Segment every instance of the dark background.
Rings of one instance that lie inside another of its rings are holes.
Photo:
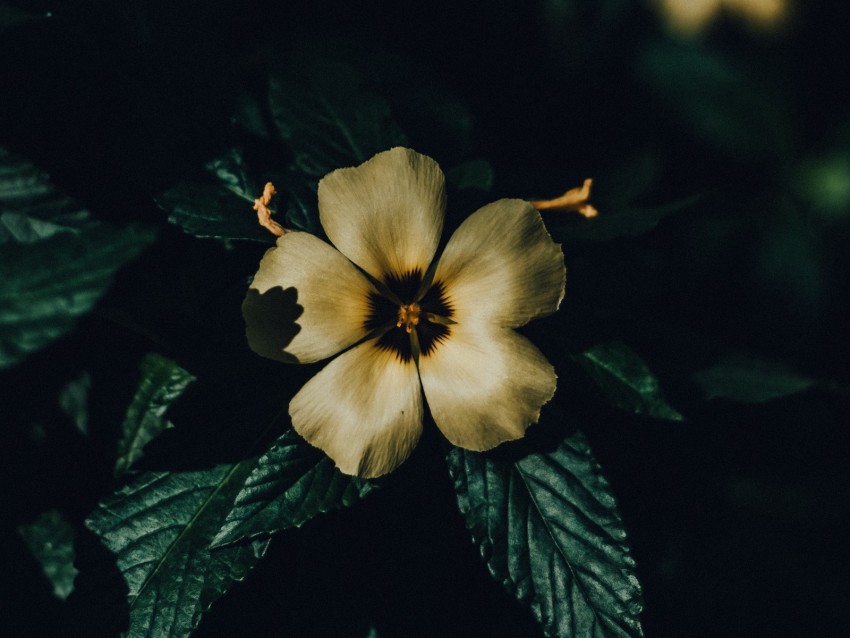
[[[388,60],[408,70],[388,88],[411,103],[417,88],[434,84],[465,106],[474,124],[469,146],[495,167],[494,196],[547,197],[595,176],[602,215],[606,192],[648,164],[654,177],[637,202],[650,207],[699,193],[701,199],[645,235],[604,242],[567,242],[568,288],[560,319],[569,353],[603,341],[620,340],[638,352],[659,377],[667,397],[688,419],[678,424],[613,412],[561,352],[549,355],[561,374],[559,400],[587,434],[619,500],[645,596],[644,626],[648,636],[845,636],[850,625],[846,568],[848,555],[847,406],[847,322],[850,203],[830,209],[800,183],[803,168],[824,158],[850,157],[847,18],[837,2],[805,2],[778,33],[760,33],[728,16],[696,40],[667,31],[649,3],[552,0],[310,3],[94,1],[13,4],[30,17],[0,32],[0,144],[40,167],[98,218],[119,225],[134,221],[160,227],[158,243],[120,274],[113,289],[74,333],[3,374],[2,440],[10,499],[3,507],[8,558],[3,597],[12,636],[96,635],[99,586],[80,576],[77,591],[65,604],[57,600],[13,528],[54,507],[77,525],[112,488],[111,466],[118,425],[134,390],[142,354],[157,349],[196,374],[223,367],[217,339],[238,326],[241,291],[262,250],[195,239],[168,225],[153,198],[232,144],[241,95],[262,93],[269,69],[304,51],[331,51],[360,60]],[[356,508],[324,517],[282,536],[259,567],[203,618],[197,636],[365,636],[373,624],[380,638],[411,636],[536,636],[532,616],[490,579],[462,524],[434,433],[384,488]],[[759,405],[703,399],[692,375],[728,353],[744,353],[780,363],[823,383],[819,388]],[[90,433],[83,437],[58,410],[55,398],[64,382],[84,369],[91,372]],[[453,154],[452,141],[423,135],[412,118],[400,121],[416,149],[440,159]],[[93,535],[80,534],[91,574],[101,564]],[[707,59],[727,62],[737,75],[713,74]],[[212,426],[211,445],[224,445]]]

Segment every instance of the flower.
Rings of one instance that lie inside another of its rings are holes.
[[[788,0],[657,0],[661,10],[673,30],[687,36],[694,36],[706,29],[723,10],[747,21],[756,27],[769,28],[777,26],[787,17],[790,8]]]
[[[539,349],[513,329],[557,310],[564,293],[565,268],[562,250],[550,237],[538,212],[526,201],[503,198],[471,214],[450,238],[441,255],[435,260],[445,215],[445,178],[435,160],[405,148],[392,148],[356,167],[334,170],[319,182],[318,193],[320,221],[333,246],[305,232],[286,232],[263,257],[243,308],[250,347],[261,356],[309,364],[340,353],[301,388],[288,408],[295,431],[332,458],[343,473],[369,478],[391,472],[409,456],[422,431],[426,400],[436,426],[453,445],[479,452],[522,436],[529,425],[538,420],[541,407],[555,394],[556,373]],[[266,334],[272,325],[261,304],[247,303],[251,296],[291,290],[302,309],[296,334],[283,346]]]

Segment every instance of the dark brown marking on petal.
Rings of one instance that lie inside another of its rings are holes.
[[[398,327],[399,315],[399,305],[377,293],[369,293],[369,311],[365,324],[366,329],[370,331],[384,330],[376,342],[376,347],[383,350],[392,350],[402,362],[409,362],[414,356],[411,340],[411,334],[406,331],[407,324]],[[448,301],[445,291],[445,285],[441,282],[435,282],[423,296],[419,303],[421,319],[413,327],[417,334],[420,356],[427,356],[434,352],[438,345],[448,339],[451,333],[451,325],[427,320],[424,316],[429,313],[441,318],[451,320],[454,310]],[[389,289],[401,299],[407,303],[416,296],[421,285],[421,273],[417,271],[406,274],[402,279],[387,277],[385,282]]]
[[[417,326],[417,330],[419,339],[421,356],[427,357],[436,349],[438,345],[448,339],[451,333],[450,326],[424,321]]]
[[[391,291],[398,296],[401,301],[406,304],[413,303],[422,283],[422,272],[417,269],[407,272],[399,277],[393,274],[389,274],[384,278],[384,282]]]
[[[379,337],[376,343],[376,347],[382,350],[389,350],[395,352],[399,360],[405,363],[409,362],[413,357],[411,345],[410,336],[403,328],[394,328]]]
[[[445,283],[438,281],[433,283],[429,289],[425,294],[419,304],[423,313],[430,313],[451,319],[454,313],[454,309],[447,299]]]
[[[364,325],[367,331],[377,330],[391,324],[394,325],[398,317],[398,306],[387,298],[374,292],[369,292],[367,303],[369,307]]]

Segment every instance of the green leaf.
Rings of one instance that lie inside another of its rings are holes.
[[[155,202],[169,214],[168,221],[182,228],[185,233],[198,237],[232,240],[246,240],[274,244],[275,237],[259,225],[253,208],[254,200],[262,194],[264,182],[251,179],[241,151],[232,148],[226,154],[207,163],[206,168],[208,176],[206,180],[183,182],[158,196]]]
[[[141,381],[123,421],[121,437],[118,444],[118,454],[114,470],[115,476],[121,476],[137,461],[143,456],[143,447],[162,431],[174,426],[163,416],[169,407],[196,378],[171,360],[155,353],[148,353],[141,364]]]
[[[834,151],[824,155],[810,157],[801,162],[795,173],[794,184],[795,191],[808,208],[823,220],[829,222],[844,220],[850,215],[850,149],[843,149],[839,151]]]
[[[786,101],[763,81],[764,72],[747,70],[729,57],[694,46],[668,44],[649,46],[641,57],[641,71],[648,84],[655,92],[683,122],[691,132],[707,144],[728,153],[775,158],[788,151],[790,146],[786,133],[789,129],[781,105]]]
[[[802,375],[779,363],[741,355],[727,356],[713,366],[695,373],[694,378],[703,391],[706,399],[722,398],[744,403],[762,403],[806,391],[817,384],[815,380]]]
[[[494,174],[492,166],[487,160],[477,158],[462,163],[450,169],[446,172],[446,178],[448,183],[455,188],[459,190],[464,190],[473,189],[481,191],[488,192],[492,187],[494,179]]]
[[[574,357],[576,361],[590,376],[614,406],[626,411],[654,418],[681,421],[684,417],[667,403],[662,393],[657,379],[637,354],[622,343],[614,342],[598,345]]]
[[[650,208],[635,208],[625,205],[610,207],[603,202],[598,204],[599,214],[595,217],[587,219],[575,214],[558,212],[544,213],[547,227],[554,238],[559,241],[588,241],[593,242],[608,241],[622,237],[637,236],[652,230],[666,217],[693,207],[699,199],[699,194],[667,204]],[[596,203],[592,196],[590,201]]]
[[[305,175],[293,169],[286,174],[285,181],[286,188],[282,194],[287,203],[286,219],[290,226],[297,229],[317,234],[321,227],[319,221],[317,188],[319,183],[315,178]]]
[[[378,152],[407,143],[407,139],[391,116],[388,102],[362,88],[362,77],[355,69],[343,63],[327,60],[307,59],[296,70],[276,75],[270,78],[269,107],[279,135],[292,152],[294,158],[281,183],[276,185],[287,203],[287,221],[292,227],[314,233],[319,230],[317,199],[318,179],[338,168],[359,165]]]
[[[296,73],[271,78],[269,95],[271,112],[279,133],[294,154],[294,164],[298,171],[317,179],[337,168],[358,165],[382,150],[407,143],[407,139],[391,117],[389,105],[381,98],[364,90],[359,74],[349,66],[328,61],[309,62]]]
[[[611,491],[596,462],[583,435],[577,433],[564,440],[554,452],[531,454],[515,462],[499,460],[491,456],[455,448],[448,454],[449,469],[454,481],[459,507],[493,577],[521,602],[528,604],[548,637],[631,637],[643,635],[638,617],[642,608],[641,589],[634,572],[635,565],[626,542],[626,534]]]
[[[78,377],[65,385],[60,392],[59,397],[59,405],[63,412],[72,420],[78,431],[84,435],[88,433],[88,410],[87,405],[89,392],[91,388],[91,375],[87,372],[82,372]]]
[[[288,431],[279,438],[268,452],[261,457],[236,498],[221,530],[213,541],[213,546],[219,546],[301,525],[319,514],[354,504],[374,490],[375,486],[367,481],[342,474],[325,454],[308,444],[293,431]]]
[[[31,13],[4,2],[0,4],[0,33],[13,29],[23,24],[45,19],[50,17],[50,13],[42,14]]]
[[[0,368],[15,364],[31,353],[47,345],[72,329],[77,318],[89,311],[109,287],[114,273],[154,241],[154,232],[133,226],[118,230],[93,220],[71,200],[57,192],[42,173],[29,164],[0,149],[0,293]]]
[[[18,527],[18,532],[41,565],[45,575],[53,586],[54,594],[64,601],[74,589],[74,581],[78,571],[73,565],[75,557],[74,545],[75,535],[73,527],[66,521],[58,511],[52,510],[42,514],[31,524]]]
[[[166,638],[186,637],[196,627],[203,612],[235,582],[241,580],[265,553],[268,543],[263,541],[211,551],[208,545],[220,528],[236,494],[253,467],[256,458],[233,464],[224,464],[202,471],[145,473],[111,497],[104,500],[86,521],[87,525],[116,556],[118,567],[129,588],[128,604],[129,626],[124,635],[128,638],[156,636]]]

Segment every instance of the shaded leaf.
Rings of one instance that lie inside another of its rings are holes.
[[[203,612],[235,582],[241,580],[265,553],[268,543],[263,541],[211,551],[209,545],[230,509],[233,499],[251,470],[256,458],[233,464],[225,464],[201,471],[144,473],[114,495],[102,501],[85,523],[116,556],[117,565],[128,586],[128,605],[129,625],[124,635],[129,638],[154,636],[172,638],[187,636],[197,625]]]
[[[661,391],[658,380],[637,354],[622,343],[613,342],[598,345],[574,357],[576,361],[591,377],[613,405],[621,409],[648,417],[678,421],[683,420],[683,416],[666,402]]]
[[[364,480],[342,474],[325,454],[307,443],[293,431],[288,431],[280,437],[269,451],[260,458],[238,494],[221,530],[213,541],[213,546],[223,545],[301,525],[319,514],[354,504],[375,489],[374,485]]]
[[[493,169],[490,163],[486,160],[477,158],[462,163],[450,169],[446,172],[446,180],[450,185],[459,190],[473,189],[487,192],[492,188],[494,177]]]
[[[141,381],[125,416],[122,426],[122,434],[118,444],[118,454],[114,470],[116,476],[122,475],[137,461],[143,456],[143,447],[162,431],[173,426],[164,416],[169,407],[183,392],[188,385],[194,381],[195,377],[171,360],[155,353],[148,353],[141,364]]]
[[[600,196],[604,197],[604,209],[614,211],[628,209],[630,203],[646,196],[657,183],[662,173],[662,167],[656,154],[650,151],[643,151],[627,157],[621,160],[594,178],[593,191],[594,199]]]
[[[295,170],[290,170],[287,174],[285,180],[285,189],[282,194],[287,203],[286,219],[291,227],[316,234],[322,230],[319,222],[318,201],[317,189],[318,181]]]
[[[296,70],[276,75],[270,79],[269,98],[270,111],[280,136],[292,152],[294,159],[287,171],[283,184],[278,186],[287,202],[287,220],[293,227],[317,233],[319,227],[316,191],[319,179],[337,168],[359,165],[378,152],[407,143],[407,138],[392,119],[388,102],[362,88],[362,78],[354,68],[336,61],[307,59]]]
[[[850,149],[844,148],[819,156],[807,157],[796,169],[793,183],[795,192],[811,211],[825,221],[830,222],[843,220],[850,216]]]
[[[18,532],[42,567],[44,574],[53,586],[54,594],[64,601],[74,589],[74,581],[78,572],[74,565],[75,554],[74,547],[75,534],[73,528],[58,511],[52,510],[42,514],[31,524],[18,527]]]
[[[787,124],[781,109],[784,100],[761,81],[762,77],[746,70],[729,58],[698,47],[669,44],[649,46],[641,57],[641,70],[646,80],[655,92],[696,136],[709,145],[727,152],[749,156],[774,156],[788,150],[789,146],[786,136]]]
[[[817,384],[815,380],[802,375],[779,363],[741,355],[725,357],[714,366],[695,373],[694,379],[701,388],[706,399],[722,398],[745,403],[761,403],[806,391]]]
[[[0,32],[10,30],[20,25],[50,17],[49,13],[40,15],[29,12],[4,2],[0,2]]]
[[[280,135],[293,152],[295,169],[317,179],[337,168],[358,165],[382,150],[407,143],[406,137],[392,119],[389,106],[383,99],[363,89],[359,74],[349,66],[328,61],[308,62],[295,74],[274,76],[271,80],[269,96],[271,112]]]
[[[93,220],[71,200],[56,191],[44,175],[31,165],[0,149],[0,304],[0,367],[10,366],[71,330],[79,316],[89,311],[108,288],[114,273],[148,246],[154,239],[154,231],[133,227],[117,230]]]
[[[88,433],[88,397],[91,386],[91,375],[87,372],[82,372],[79,377],[71,381],[62,388],[59,397],[59,405],[63,412],[72,420],[78,431],[84,435]]]
[[[611,207],[604,202],[598,202],[591,196],[591,202],[596,203],[600,213],[595,217],[587,219],[573,214],[557,212],[546,214],[544,218],[552,236],[559,241],[607,241],[623,237],[640,235],[653,229],[664,219],[670,215],[692,208],[700,198],[696,195],[674,202],[653,208]]]
[[[545,214],[546,224],[553,236],[562,241],[607,241],[623,237],[640,235],[653,229],[668,216],[685,211],[694,206],[700,197],[696,195],[658,206],[646,207],[635,206],[634,202],[645,199],[657,181],[661,170],[657,157],[648,151],[630,156],[604,171],[594,180],[590,200],[600,212],[597,216],[589,219],[573,214],[556,212]]]
[[[207,163],[206,170],[209,177],[204,181],[185,181],[156,197],[157,204],[169,214],[168,221],[181,227],[186,233],[197,237],[254,241],[273,244],[276,238],[259,225],[253,207],[255,198],[262,194],[264,181],[251,179],[241,151],[232,148],[226,154]]]
[[[592,455],[584,436],[577,433],[565,439],[554,452],[531,454],[513,463],[455,447],[448,455],[449,469],[454,481],[459,507],[493,577],[520,601],[528,605],[548,637],[602,637],[642,635],[638,615],[642,609],[641,589],[634,572],[635,565],[626,542],[626,534],[611,491]]]
[[[386,63],[386,55],[382,59],[366,62],[370,80],[377,82],[382,95],[386,96],[392,105],[392,112],[405,131],[409,132],[417,149],[421,145],[426,149],[439,149],[439,155],[445,161],[456,162],[469,155],[474,149],[473,119],[468,107],[444,85],[411,68],[405,60],[393,60],[394,66],[389,72],[385,67],[375,72],[376,67]],[[361,62],[360,69],[365,68]],[[411,81],[413,75],[416,79]]]

